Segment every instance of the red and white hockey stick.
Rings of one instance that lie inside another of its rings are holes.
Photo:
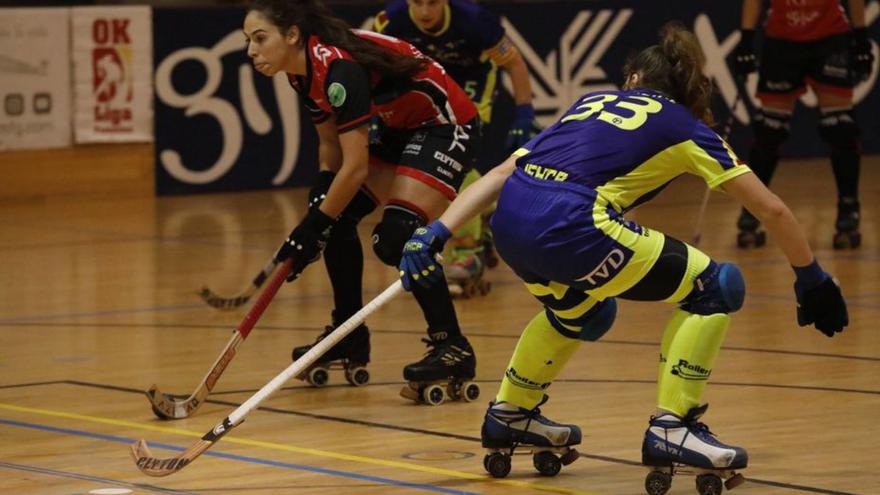
[[[318,342],[305,354],[280,373],[204,435],[201,439],[179,455],[169,458],[158,458],[153,456],[146,442],[142,439],[131,445],[130,450],[132,456],[141,472],[150,476],[160,477],[172,474],[184,468],[235,427],[242,423],[248,414],[292,377],[299,375],[310,366],[329,349],[356,328],[365,318],[403,291],[402,285],[399,279],[381,293],[326,337]]]
[[[153,411],[159,419],[180,419],[188,417],[197,410],[211,391],[229,363],[235,355],[238,347],[246,338],[287,277],[291,267],[291,261],[287,260],[277,272],[252,308],[248,312],[238,326],[224,349],[196,389],[188,398],[184,398],[161,392],[155,384],[150,387],[146,394],[151,403]]]
[[[263,266],[261,270],[253,279],[249,287],[237,296],[231,297],[224,297],[217,294],[206,286],[202,287],[198,294],[207,304],[215,308],[223,310],[230,310],[241,306],[247,303],[252,296],[256,293],[266,280],[275,270],[279,263],[276,259],[276,255],[274,253],[272,258]]]

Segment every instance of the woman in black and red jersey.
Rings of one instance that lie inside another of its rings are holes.
[[[406,42],[379,34],[352,29],[317,0],[256,0],[250,6],[243,27],[255,69],[268,77],[284,72],[310,113],[319,137],[320,173],[310,192],[308,212],[279,251],[278,259],[293,259],[291,281],[323,254],[334,294],[332,321],[319,340],[362,307],[363,254],[357,231],[358,222],[379,205],[384,205],[384,214],[372,234],[374,252],[386,265],[397,267],[403,246],[415,229],[437,217],[455,196],[464,176],[473,165],[478,135],[477,107],[443,69]],[[414,387],[405,389],[407,397],[436,404],[445,398],[435,390],[432,401],[421,394],[427,382],[451,379],[454,398],[460,398],[459,388],[470,391],[469,399],[477,398],[478,388],[468,381],[475,377],[475,355],[466,338],[462,335],[446,284],[414,293],[427,321],[430,349],[422,360],[404,367],[404,376]],[[368,379],[362,368],[369,360],[369,331],[363,324],[319,359],[319,374],[309,373],[311,383],[321,385],[330,362],[343,362],[349,382],[360,385]],[[370,141],[368,127],[372,115],[380,119],[380,133]],[[305,353],[311,346],[294,348],[294,360]]]
[[[820,110],[819,135],[831,148],[831,161],[838,191],[838,214],[833,244],[836,250],[860,245],[858,188],[860,157],[859,129],[853,115],[853,86],[871,75],[873,56],[865,22],[864,0],[848,0],[849,20],[838,0],[771,0],[764,31],[757,96],[763,105],[754,117],[753,128],[755,140],[749,158],[749,165],[765,184],[769,184],[778,162],[780,148],[789,135],[791,117],[796,101],[805,92],[807,83],[817,95]],[[753,45],[754,32],[762,10],[762,0],[744,0],[741,27],[741,39],[736,50],[734,72],[743,77],[758,67]],[[763,234],[756,218],[744,209],[738,221],[740,248],[763,244]]]

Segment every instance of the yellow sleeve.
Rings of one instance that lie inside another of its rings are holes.
[[[385,11],[383,10],[377,14],[374,20],[373,30],[378,33],[383,33],[387,27],[390,21]]]
[[[509,38],[505,34],[496,45],[488,49],[484,52],[497,66],[504,66],[511,62],[518,52],[516,47]]]
[[[698,123],[688,144],[688,153],[689,161],[686,165],[688,172],[702,177],[707,183],[710,188],[714,188],[735,177],[751,171],[744,161],[740,160],[726,141],[704,124]]]

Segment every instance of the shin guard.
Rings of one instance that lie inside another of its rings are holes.
[[[547,389],[583,341],[577,338],[566,337],[559,333],[550,322],[545,311],[541,310],[527,325],[520,338],[506,371],[496,398],[496,402],[505,402],[527,409],[533,409],[541,402]]]

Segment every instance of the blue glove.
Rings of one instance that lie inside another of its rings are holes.
[[[508,134],[506,142],[506,148],[511,154],[524,145],[530,140],[537,135],[540,130],[535,122],[535,111],[531,104],[516,105],[514,119]]]
[[[757,60],[754,49],[754,39],[755,31],[752,29],[740,29],[741,38],[734,52],[734,60],[733,71],[734,75],[740,78],[744,78],[749,74],[757,70]]]
[[[292,267],[286,281],[291,282],[297,278],[308,264],[315,262],[319,259],[328,239],[335,221],[318,209],[317,205],[308,209],[307,215],[293,231],[278,250],[275,257],[278,262],[282,262],[289,258],[292,260]]]
[[[405,243],[403,253],[399,267],[401,280],[404,290],[411,291],[413,280],[422,287],[429,288],[444,279],[442,268],[436,261],[436,255],[443,250],[443,247],[452,234],[444,224],[437,220],[425,227],[420,227],[415,230],[411,238]]]
[[[813,264],[803,267],[793,267],[796,277],[794,288],[798,305],[797,310],[797,319],[800,326],[814,325],[816,329],[829,337],[833,337],[835,333],[842,332],[849,322],[846,304],[837,282],[827,273],[823,271],[814,258]]]

